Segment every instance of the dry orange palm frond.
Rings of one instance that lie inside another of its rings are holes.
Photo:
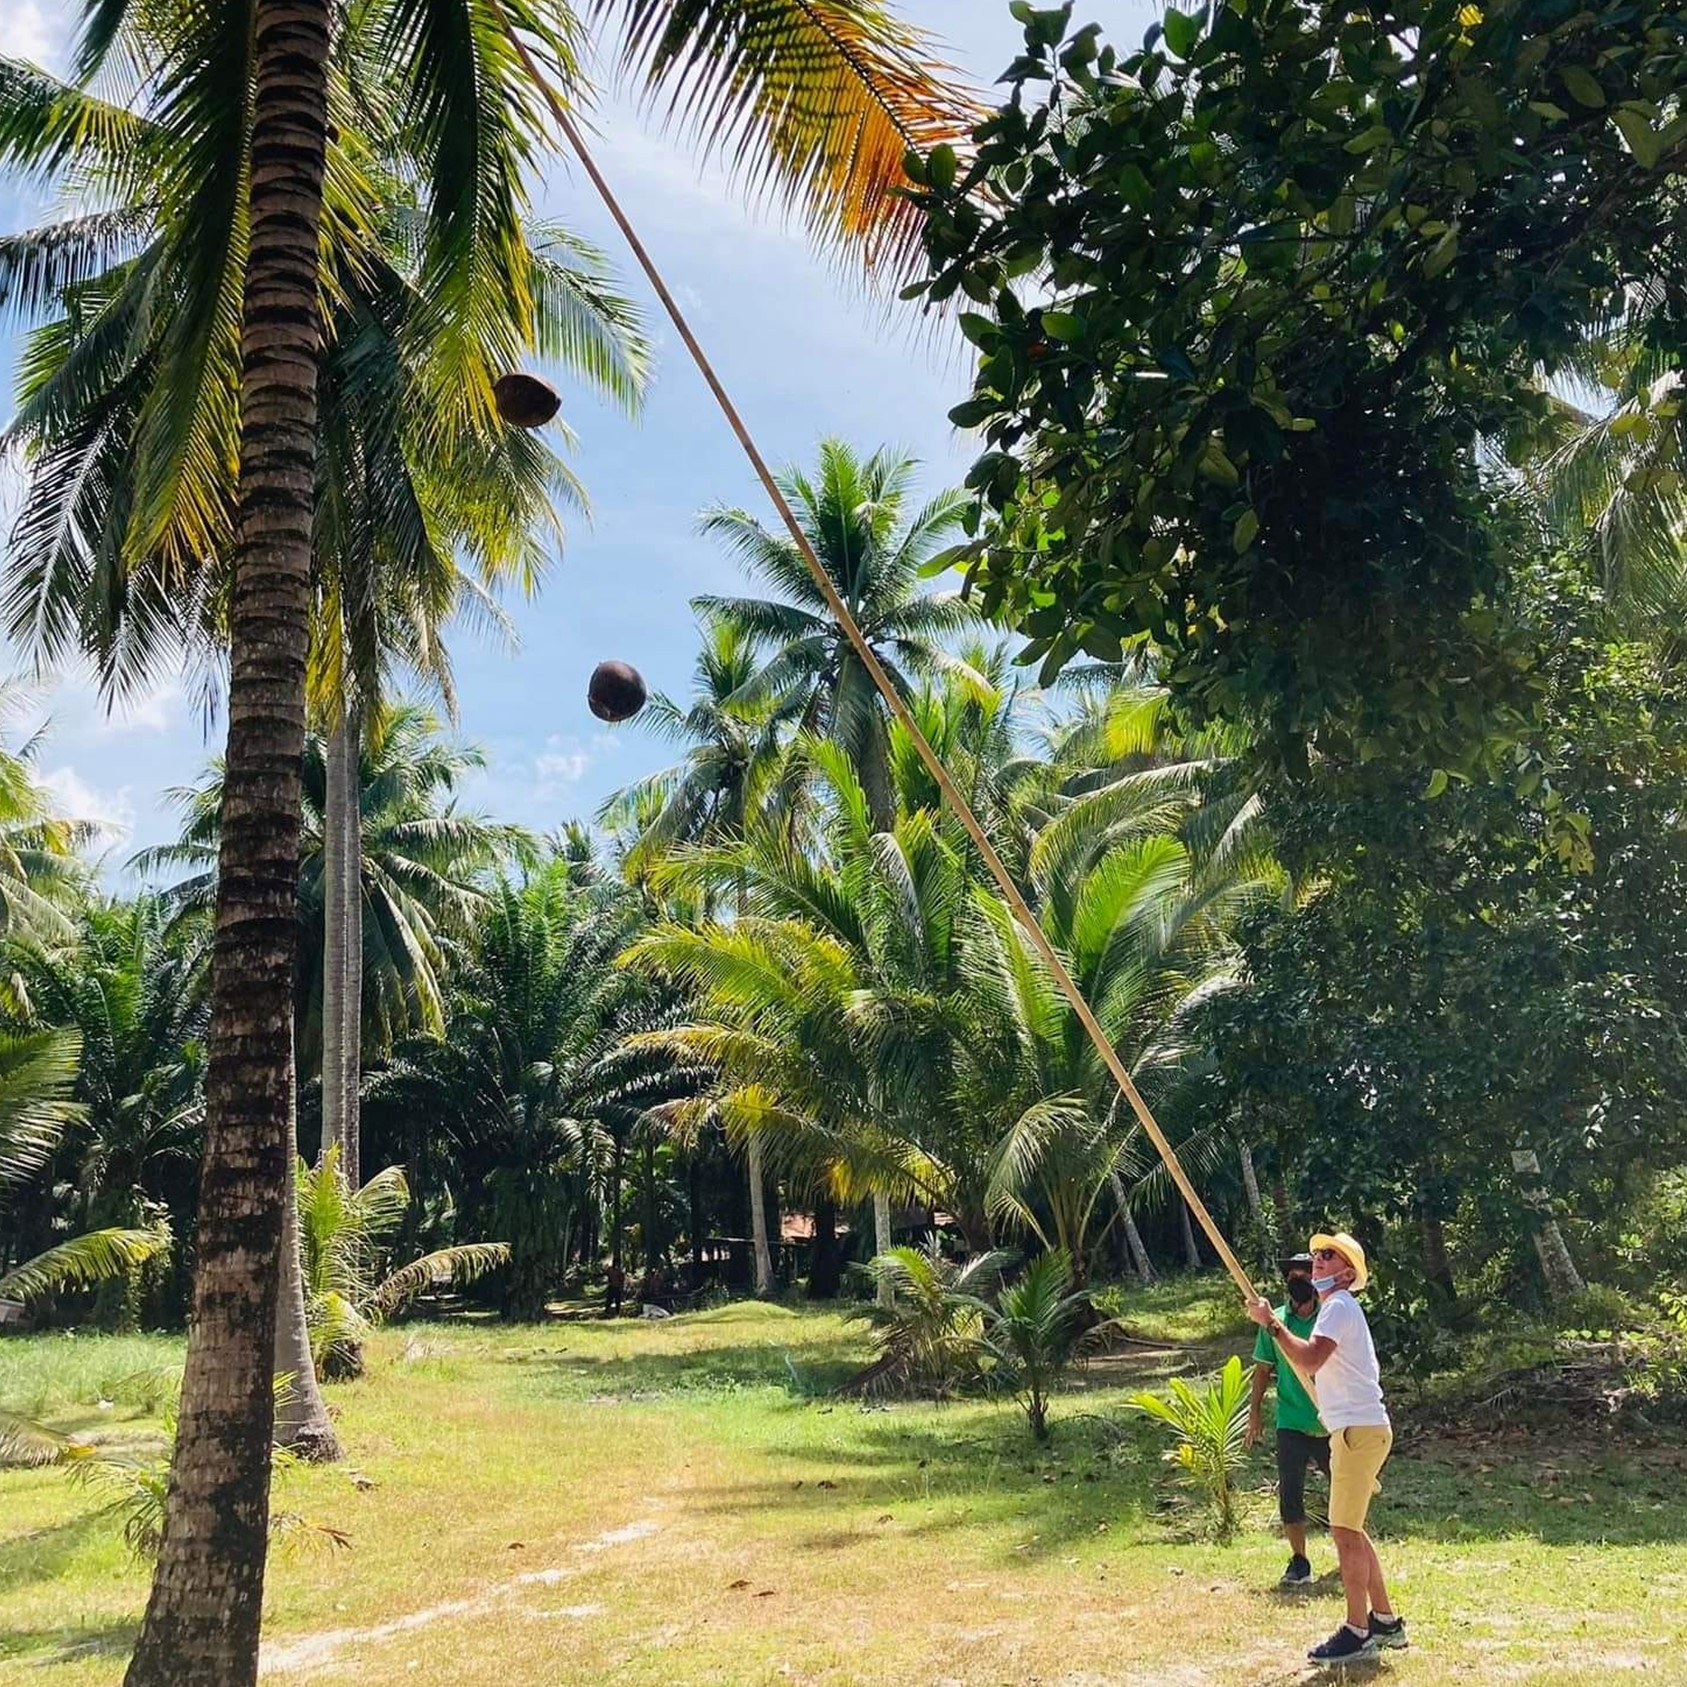
[[[962,151],[984,108],[923,32],[899,21],[881,0],[598,0],[598,10],[624,16],[623,63],[709,153],[723,157],[754,191],[802,212],[810,233],[822,243],[843,245],[871,271],[902,270],[917,256],[918,211],[895,191],[904,185],[903,158],[910,147],[924,153],[944,141]]]

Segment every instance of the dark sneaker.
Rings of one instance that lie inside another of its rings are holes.
[[[1280,1580],[1280,1586],[1284,1588],[1301,1588],[1311,1586],[1314,1579],[1312,1569],[1308,1559],[1303,1556],[1297,1555],[1292,1557]]]
[[[1405,1649],[1410,1645],[1403,1620],[1397,1616],[1383,1618],[1372,1612],[1369,1617],[1369,1634],[1372,1641],[1378,1648]]]
[[[1330,1638],[1310,1650],[1307,1655],[1310,1661],[1320,1664],[1337,1664],[1361,1661],[1374,1658],[1378,1649],[1378,1643],[1371,1633],[1360,1634],[1344,1623]]]

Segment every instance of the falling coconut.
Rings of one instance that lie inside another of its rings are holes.
[[[640,674],[629,664],[614,660],[601,663],[594,670],[588,687],[588,705],[597,719],[614,723],[632,718],[643,708],[647,699],[646,686]]]
[[[524,372],[512,372],[502,376],[494,383],[493,392],[498,413],[506,423],[527,429],[541,428],[556,415],[560,407],[560,397],[554,388],[540,378]]]

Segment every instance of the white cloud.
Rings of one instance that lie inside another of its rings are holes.
[[[133,836],[137,813],[130,786],[125,785],[113,791],[98,788],[83,777],[73,766],[67,765],[41,772],[39,782],[52,796],[55,808],[67,818],[95,823],[101,830],[100,842],[110,847],[121,846]]]
[[[574,735],[551,735],[546,739],[544,749],[534,757],[532,765],[536,796],[542,800],[561,796],[580,783],[603,754],[613,748],[617,741],[611,734],[599,733],[586,742]]]
[[[6,9],[5,28],[6,53],[11,57],[24,59],[54,70],[63,69],[63,58],[71,36],[71,11],[62,0],[12,0]]]

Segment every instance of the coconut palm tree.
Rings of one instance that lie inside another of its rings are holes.
[[[361,1343],[370,1330],[430,1288],[463,1284],[508,1262],[510,1250],[505,1243],[473,1243],[438,1249],[396,1267],[385,1253],[387,1241],[401,1226],[412,1201],[409,1186],[400,1168],[388,1167],[359,1188],[353,1188],[340,1163],[338,1145],[330,1145],[315,1168],[300,1159],[295,1172],[302,1261],[313,1359],[320,1374],[351,1375],[361,1370]]]
[[[521,1317],[540,1316],[596,1207],[609,1208],[611,1255],[620,1258],[620,1194],[626,1150],[650,1111],[697,1088],[696,1070],[637,1044],[635,1034],[657,1028],[667,1007],[656,991],[611,964],[645,918],[639,897],[611,883],[578,886],[566,859],[552,858],[520,877],[496,880],[474,929],[443,1037],[407,1041],[371,1087],[371,1104],[385,1117],[425,1129],[436,1145],[435,1173],[452,1191],[459,1234],[500,1237],[512,1250],[503,1292],[506,1311]]]
[[[910,485],[917,465],[912,458],[882,449],[864,460],[843,441],[824,441],[816,475],[789,468],[778,479],[819,559],[895,684],[911,697],[915,678],[945,671],[973,679],[965,664],[945,651],[940,640],[976,624],[976,612],[959,595],[922,592],[921,570],[959,528],[966,501],[961,492],[942,492],[918,509],[910,509]],[[799,699],[802,729],[837,742],[857,764],[876,830],[890,831],[895,815],[887,710],[863,664],[831,615],[795,543],[742,510],[721,507],[704,513],[702,532],[720,538],[751,575],[775,594],[767,598],[706,596],[693,600],[700,613],[734,628],[770,652],[765,664],[746,690],[750,696]]]
[[[661,693],[653,694],[640,719],[656,731],[689,747],[683,760],[610,797],[599,816],[610,827],[636,827],[636,839],[624,862],[629,875],[643,875],[654,861],[681,844],[722,844],[744,838],[750,817],[763,813],[785,764],[784,733],[801,709],[795,694],[780,699],[751,694],[757,666],[753,642],[740,628],[719,619],[704,619],[690,706],[684,709]],[[763,1146],[759,1135],[752,1134],[744,1145],[750,1196],[756,1294],[765,1298],[773,1292],[773,1266],[768,1233]],[[739,913],[743,913],[743,884],[731,892]]]
[[[358,777],[359,952],[367,956],[365,998],[357,1017],[363,1039],[384,1050],[402,1035],[443,1033],[446,1008],[446,948],[466,936],[483,902],[482,870],[534,847],[525,831],[456,807],[456,788],[485,761],[478,748],[445,739],[435,714],[421,703],[385,704],[371,713],[361,738]],[[325,1148],[335,1140],[326,1123],[329,1071],[323,1057],[329,1013],[322,960],[332,928],[326,916],[330,822],[326,795],[330,739],[314,733],[307,735],[302,777],[304,810],[299,871],[299,1048],[306,1070],[320,1063],[323,1072]],[[166,894],[180,913],[208,911],[214,899],[222,773],[215,764],[196,786],[174,793],[186,821],[179,842],[143,851],[132,865],[153,878],[186,870]],[[348,1178],[355,1172],[343,1141],[341,1163]]]
[[[240,447],[228,605],[229,723],[208,1099],[208,1139],[195,1320],[159,1568],[129,1681],[226,1684],[255,1680],[273,1404],[267,1377],[284,1198],[292,1000],[291,918],[310,617],[324,204],[355,227],[358,193],[334,99],[357,84],[335,78],[333,12],[326,0],[260,0],[178,13],[115,1],[90,8],[77,68],[89,83],[109,64],[138,66],[163,130],[162,151],[180,165],[166,209],[183,304],[146,400],[148,465],[128,556],[147,557],[175,517],[181,465],[205,445],[206,321],[240,322],[238,404]],[[846,235],[911,223],[893,191],[894,155],[959,127],[953,98],[925,98],[933,86],[907,33],[890,38],[877,5],[818,14],[806,3],[773,8],[731,0],[676,9],[669,0],[633,0],[628,51],[717,137]],[[440,419],[491,415],[483,353],[489,316],[515,329],[504,349],[519,350],[526,290],[511,239],[534,122],[511,39],[511,14],[553,60],[569,65],[568,43],[537,6],[481,0],[396,0],[375,8],[374,34],[402,96],[394,105],[434,211],[428,293],[465,351],[434,395]],[[44,163],[68,138],[52,101],[25,126],[25,150]],[[124,161],[103,114],[94,129],[107,166]],[[172,34],[160,44],[151,26],[167,15]],[[170,560],[191,569],[204,544]]]
[[[1547,395],[1546,425],[1532,430],[1523,459],[1549,520],[1572,539],[1590,545],[1611,602],[1626,618],[1678,654],[1682,600],[1687,584],[1687,390],[1680,354],[1647,330],[1665,304],[1660,284],[1634,287],[1613,320],[1595,325]]]
[[[949,1007],[956,966],[954,914],[965,898],[966,864],[933,815],[922,810],[877,833],[855,765],[836,744],[807,738],[796,753],[815,768],[823,818],[813,837],[798,843],[781,826],[753,826],[743,841],[674,857],[662,878],[705,894],[736,886],[744,897],[742,914],[730,924],[663,921],[629,951],[629,963],[672,976],[696,996],[699,1019],[660,1035],[662,1043],[717,1066],[715,1104],[732,1135],[763,1136],[827,1198],[835,1194],[880,1197],[912,1192],[968,1211],[967,1168],[963,1124],[947,1106],[940,1080],[951,1064]]]
[[[14,941],[5,946],[10,964],[27,995],[31,1025],[72,1028],[81,1046],[73,1092],[79,1115],[61,1134],[54,1157],[54,1182],[67,1193],[52,1217],[76,1228],[117,1226],[142,1229],[172,1209],[183,1219],[202,1131],[204,1046],[207,1013],[209,936],[201,921],[170,925],[169,912],[157,898],[144,896],[132,902],[97,900],[84,909],[73,946]],[[99,1308],[103,1317],[133,1318],[135,1308],[113,1302]]]

